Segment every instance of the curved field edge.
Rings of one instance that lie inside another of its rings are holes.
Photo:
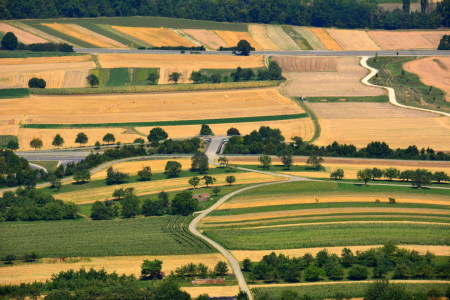
[[[398,244],[405,244],[450,245],[450,227],[447,225],[390,223],[386,224],[380,223],[369,223],[363,224],[321,224],[268,228],[246,229],[208,229],[204,231],[205,235],[218,242],[229,249],[236,250],[244,250],[285,249],[342,246],[348,246],[382,244],[389,240],[391,240]]]

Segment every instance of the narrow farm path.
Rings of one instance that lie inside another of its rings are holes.
[[[383,88],[387,90],[388,91],[389,99],[390,103],[396,106],[411,109],[439,114],[450,117],[450,113],[448,113],[432,110],[421,108],[416,107],[408,106],[398,103],[396,97],[394,88],[390,87],[380,86],[369,83],[369,80],[378,73],[378,70],[369,66],[367,62],[370,57],[371,56],[362,56],[360,62],[362,66],[370,71],[370,73],[365,77],[361,80],[362,83],[368,86]]]

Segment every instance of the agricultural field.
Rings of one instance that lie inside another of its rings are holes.
[[[48,42],[48,41],[38,36],[37,36],[25,31],[18,28],[2,22],[0,24],[0,31],[4,34],[8,32],[13,32],[16,36],[19,42],[21,42],[25,44],[38,43],[44,43]]]
[[[232,46],[236,46],[240,40],[244,39],[248,41],[251,45],[253,47],[257,50],[261,50],[262,48],[251,36],[248,32],[237,32],[233,31],[215,30],[214,32],[223,40],[229,45]]]
[[[371,39],[383,50],[392,50],[415,49],[437,49],[439,42],[443,35],[447,34],[448,35],[450,31],[369,31],[368,34]]]
[[[366,31],[350,30],[344,30],[328,29],[327,31],[330,36],[340,45],[343,50],[353,50],[357,51],[362,50],[362,51],[367,50],[378,50],[380,49],[376,43],[368,36]]]
[[[249,25],[249,32],[254,40],[260,45],[261,45],[262,49],[280,49],[276,42],[271,39],[268,34],[268,26],[264,25]]]
[[[326,48],[328,50],[342,50],[342,48],[328,33],[325,29],[321,28],[308,28],[307,30],[311,31],[320,41]]]
[[[293,80],[283,88],[287,95],[292,96],[318,97],[323,96],[373,96],[384,95],[385,91],[380,88],[370,87],[362,84],[360,80],[367,74],[367,70],[359,65],[359,58],[355,57],[347,57],[325,58],[320,57],[312,58],[293,58],[285,56],[279,56],[275,58],[283,66],[290,66],[287,68],[295,71],[285,73]],[[295,60],[295,67],[289,64]]]
[[[226,42],[217,35],[214,31],[202,29],[186,29],[181,31],[198,41],[208,49],[212,50],[216,50],[220,48],[220,47],[224,47],[226,48],[231,46],[226,43]]]
[[[450,101],[450,78],[448,75],[450,67],[450,57],[430,57],[411,61],[404,64],[403,67],[406,71],[417,74],[422,82],[426,85],[436,87],[442,90],[446,93],[446,101]]]
[[[283,50],[300,50],[300,48],[290,36],[283,30],[281,26],[268,26],[267,29],[267,34],[278,47]]]
[[[160,46],[183,46],[187,47],[198,46],[189,40],[182,37],[175,32],[170,29],[164,28],[150,28],[130,27],[112,26],[111,28],[127,35],[129,35],[145,43],[146,45],[159,47]]]

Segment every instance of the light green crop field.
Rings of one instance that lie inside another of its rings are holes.
[[[46,169],[48,170],[46,171],[53,172],[55,170],[58,164],[58,162],[56,161],[29,161],[29,163],[35,164],[44,167]]]
[[[0,238],[2,242],[0,249],[0,257],[10,253],[20,256],[25,252],[34,251],[44,257],[116,256],[127,255],[170,255],[204,253],[216,252],[207,243],[189,233],[187,226],[193,217],[169,216],[153,217],[129,219],[118,219],[110,221],[70,222],[31,222],[27,224],[16,224],[9,222],[1,222]]]

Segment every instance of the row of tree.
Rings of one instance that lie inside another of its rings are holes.
[[[352,280],[363,280],[368,278],[370,274],[372,278],[387,278],[388,273],[393,271],[392,279],[400,279],[419,278],[424,279],[439,278],[446,279],[450,278],[450,257],[444,265],[434,263],[435,256],[431,251],[421,256],[417,251],[398,248],[393,242],[389,242],[380,248],[374,248],[364,251],[357,251],[355,255],[350,249],[344,247],[340,256],[330,253],[326,249],[319,251],[316,255],[306,254],[301,257],[295,257],[291,258],[282,254],[277,255],[273,252],[269,255],[265,255],[260,262],[254,263],[248,258],[243,261],[243,271],[248,272],[248,280],[253,282],[257,280],[262,280],[272,282],[299,282],[303,276],[306,281],[317,281],[326,277],[332,280],[341,280],[347,277]]]
[[[16,19],[55,18],[134,16],[154,16],[225,22],[237,22],[283,24],[324,27],[388,29],[407,28],[434,28],[450,25],[450,1],[446,0],[438,3],[435,11],[429,11],[428,0],[421,1],[421,12],[410,13],[408,5],[404,5],[404,9],[400,9],[390,12],[379,6],[377,1],[337,0],[317,0],[313,1],[279,0],[270,1],[266,0],[233,1],[195,0],[103,0],[93,3],[88,0],[75,0],[68,3],[62,0],[48,0],[44,2],[37,0],[0,0],[0,19],[12,18]]]
[[[227,263],[223,261],[219,261],[211,271],[209,267],[202,263],[197,264],[191,263],[178,267],[173,271],[171,272],[171,276],[175,276],[176,278],[183,279],[190,278],[188,279],[197,278],[213,278],[217,276],[226,276],[229,270]]]
[[[438,183],[445,181],[450,181],[450,177],[446,173],[442,171],[437,171],[433,173],[425,169],[408,170],[402,171],[392,167],[383,170],[376,168],[368,168],[361,170],[357,171],[357,179],[363,181],[366,186],[369,180],[375,180],[381,178],[382,176],[390,180],[397,178],[406,181],[411,181],[412,185],[420,189],[422,186],[431,184],[433,180]],[[342,173],[343,176],[343,170]]]

